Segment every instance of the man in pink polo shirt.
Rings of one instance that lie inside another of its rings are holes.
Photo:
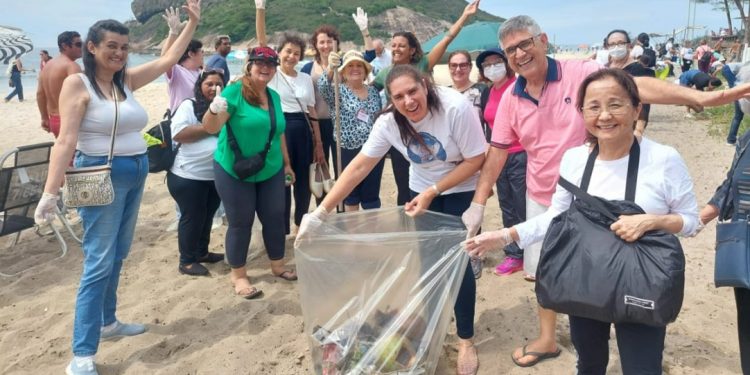
[[[526,149],[528,157],[526,178],[527,188],[526,218],[531,218],[545,212],[548,207],[559,176],[559,167],[563,154],[567,149],[583,144],[585,137],[585,125],[575,102],[580,85],[586,76],[602,67],[592,60],[576,60],[558,61],[547,57],[548,37],[534,20],[527,16],[517,16],[505,21],[499,32],[499,38],[505,50],[510,67],[520,75],[508,95],[503,95],[494,124],[490,150],[485,160],[472,204],[462,217],[471,238],[476,234],[482,223],[485,203],[508,158],[508,150],[516,140]],[[750,93],[750,83],[720,92],[701,92],[656,79],[645,77],[635,77],[641,99],[644,103],[690,105],[696,107],[726,104]],[[523,367],[531,366],[542,360],[558,356],[560,352],[555,339],[556,312],[539,307],[540,337],[512,353],[514,363]],[[524,249],[524,270],[527,279],[534,281],[541,248],[540,244]]]

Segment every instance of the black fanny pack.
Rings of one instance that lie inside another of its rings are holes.
[[[271,94],[267,88],[268,103],[270,122],[270,129],[267,141],[263,150],[256,154],[249,157],[243,157],[235,136],[229,123],[227,121],[227,139],[230,147],[234,153],[235,159],[233,169],[239,179],[244,180],[260,172],[265,167],[265,160],[271,144],[276,128],[275,112]]]

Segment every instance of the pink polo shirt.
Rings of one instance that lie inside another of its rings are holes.
[[[200,73],[200,70],[189,70],[178,64],[176,64],[165,74],[167,75],[169,102],[169,107],[171,112],[174,113],[182,102],[187,99],[194,97],[194,86]]]
[[[600,65],[592,60],[569,60],[559,61],[548,58],[548,68],[545,87],[538,102],[525,92],[526,81],[523,77],[519,77],[509,93],[502,97],[497,112],[503,114],[496,116],[491,141],[492,146],[507,149],[516,141],[520,143],[528,154],[526,178],[528,196],[537,203],[549,206],[559,175],[560,162],[565,151],[584,143],[586,132],[583,119],[576,107],[576,101],[578,90],[583,80],[590,74],[600,69]]]

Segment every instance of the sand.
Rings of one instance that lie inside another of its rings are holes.
[[[310,353],[303,328],[297,285],[272,277],[266,257],[254,239],[248,273],[255,284],[266,292],[263,300],[245,301],[233,295],[226,264],[208,265],[213,277],[191,278],[177,274],[177,233],[164,231],[174,216],[174,203],[167,191],[163,174],[149,175],[140,213],[135,240],[124,266],[119,289],[118,317],[122,320],[147,323],[149,332],[136,337],[101,343],[97,357],[100,374],[311,374]],[[8,250],[9,237],[0,241],[0,272],[12,272],[31,265],[35,266],[16,277],[0,278],[0,374],[42,374],[61,373],[71,357],[71,341],[75,295],[81,271],[82,255],[79,246],[68,237],[70,252],[64,257],[56,260],[58,245],[51,237],[40,238],[31,231],[24,232],[18,245]],[[712,281],[715,226],[711,225],[697,237],[682,240],[687,259],[685,302],[678,320],[668,328],[664,358],[665,374],[735,374],[740,373],[736,329],[736,312],[731,289],[715,289]],[[575,358],[565,317],[558,323],[558,341],[564,353],[558,358],[525,370],[514,365],[509,357],[512,350],[537,336],[536,302],[532,284],[524,281],[519,274],[500,278],[491,272],[500,255],[486,261],[484,275],[477,283],[476,339],[481,363],[479,374],[553,374],[574,372]],[[690,170],[699,202],[705,202],[724,177],[734,150],[724,145],[724,140],[707,135],[707,121],[683,119],[683,108],[654,105],[647,137],[678,148]],[[1,151],[19,145],[52,140],[52,136],[41,130],[33,94],[25,103],[0,104]],[[153,125],[159,119],[168,103],[164,84],[151,84],[135,94],[148,110]],[[437,374],[454,374],[456,331],[451,326]],[[395,205],[395,189],[390,168],[386,167],[381,195],[385,206]],[[500,228],[498,202],[493,197],[488,203],[484,227]],[[211,251],[223,252],[225,226],[212,232]],[[610,374],[620,374],[615,340],[611,344]],[[288,259],[294,264],[292,242],[287,242]],[[440,82],[445,82],[444,69],[441,73]]]

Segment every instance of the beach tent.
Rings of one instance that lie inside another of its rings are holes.
[[[498,33],[501,23],[499,22],[488,22],[480,21],[471,24],[463,28],[456,38],[451,42],[446,51],[445,56],[456,50],[466,50],[470,52],[477,52],[499,46]],[[442,40],[447,31],[438,35],[422,44],[422,48],[425,53],[430,50],[441,40]]]
[[[4,65],[8,64],[17,56],[22,55],[34,49],[31,41],[22,30],[14,27],[4,26],[0,25],[0,63]]]

